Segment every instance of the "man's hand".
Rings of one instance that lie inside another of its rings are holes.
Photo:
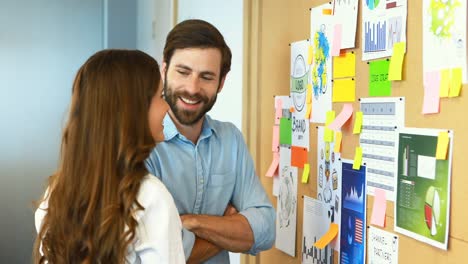
[[[233,215],[238,213],[237,209],[233,206],[230,204],[228,204],[224,212],[224,216],[228,216]]]

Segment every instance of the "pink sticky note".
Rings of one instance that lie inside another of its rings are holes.
[[[385,227],[386,207],[386,194],[385,190],[377,188],[375,188],[374,195],[374,201],[371,220],[371,224],[376,225],[381,227]]]
[[[265,176],[269,177],[273,177],[278,168],[279,164],[279,152],[274,152],[273,155],[273,160]]]
[[[439,113],[440,109],[439,107],[440,103],[440,95],[439,91],[440,85],[440,80],[441,76],[439,71],[432,72],[428,72],[424,73],[424,99],[422,113],[425,114]]]
[[[274,125],[273,128],[272,149],[272,152],[279,152],[279,127],[280,129],[279,125]]]
[[[275,97],[275,111],[276,109],[275,116],[275,125],[279,125],[281,117],[282,117],[282,99],[276,99]]]
[[[332,45],[331,55],[334,56],[339,56],[340,54],[341,45],[342,41],[342,24],[335,24],[334,27],[334,37]]]
[[[341,112],[340,113],[328,127],[328,128],[333,130],[336,131],[340,130],[341,128],[352,115],[353,111],[353,107],[352,104],[344,104]]]

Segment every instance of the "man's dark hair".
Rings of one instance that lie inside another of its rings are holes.
[[[211,24],[205,21],[197,19],[189,19],[191,20],[186,20],[176,25],[169,33],[166,39],[166,43],[164,48],[163,55],[164,61],[169,65],[175,50],[189,48],[216,48],[220,50],[222,56],[221,61],[220,77],[223,78],[230,71],[231,63],[231,51],[218,29]]]

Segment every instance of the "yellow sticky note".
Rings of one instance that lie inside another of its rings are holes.
[[[310,118],[311,110],[311,103],[307,103],[306,105],[306,109],[305,118],[308,119]]]
[[[388,80],[402,80],[402,71],[404,56],[405,55],[406,43],[404,42],[399,42],[394,44],[393,49],[393,54],[390,61],[389,71],[388,76]]]
[[[310,165],[307,163],[305,163],[304,166],[302,178],[302,183],[307,183],[309,178],[310,170]]]
[[[312,90],[312,85],[310,84],[307,85],[306,98],[306,103],[308,104],[312,103],[312,94],[311,96]]]
[[[359,134],[361,133],[361,129],[363,120],[363,115],[362,111],[357,111],[359,112],[356,112],[353,130],[353,134]]]
[[[313,56],[313,46],[311,45],[309,45],[308,52],[308,65],[311,65],[312,64]]]
[[[325,15],[332,15],[332,9],[322,9],[322,14]]]
[[[437,144],[436,155],[436,159],[441,160],[445,160],[447,156],[447,152],[448,148],[449,140],[448,132],[446,131],[441,131],[443,132],[439,132]]]
[[[356,147],[355,152],[354,160],[353,165],[353,169],[355,170],[359,170],[362,162],[362,157],[363,153],[362,152],[362,148],[360,147]]]
[[[347,53],[343,53],[338,56],[333,57],[333,78],[337,78],[352,77],[356,76],[355,72],[356,64],[356,58],[354,53],[352,52],[345,52]]]
[[[449,69],[445,69],[441,71],[440,87],[439,94],[439,95],[442,99],[442,97],[447,97],[449,96],[450,78],[450,73]]]
[[[326,127],[332,123],[335,118],[335,111],[331,110],[326,113],[326,125],[324,133],[324,141],[327,142],[333,142],[334,132],[334,131]]]
[[[354,102],[355,100],[355,82],[353,78],[346,78],[344,79],[334,79],[333,81],[333,85],[332,102]]]
[[[455,68],[451,70],[450,87],[449,97],[455,97],[459,96],[462,84],[462,69],[460,68]]]
[[[335,141],[334,150],[335,153],[340,153],[341,151],[342,132],[340,131],[336,131],[336,136],[334,137],[336,137]]]
[[[321,237],[318,241],[314,243],[314,246],[318,248],[318,249],[322,249],[324,248],[337,236],[339,227],[338,226],[336,223],[330,223],[329,229],[325,235]]]

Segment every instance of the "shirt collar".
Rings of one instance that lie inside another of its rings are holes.
[[[168,112],[164,118],[163,122],[164,126],[164,131],[165,141],[169,141],[173,138],[178,135],[183,136],[178,130],[170,116]],[[216,129],[213,125],[213,121],[209,115],[205,115],[204,121],[202,127],[201,133],[199,139],[200,140],[204,138],[210,137],[213,133],[215,134],[217,133]]]

